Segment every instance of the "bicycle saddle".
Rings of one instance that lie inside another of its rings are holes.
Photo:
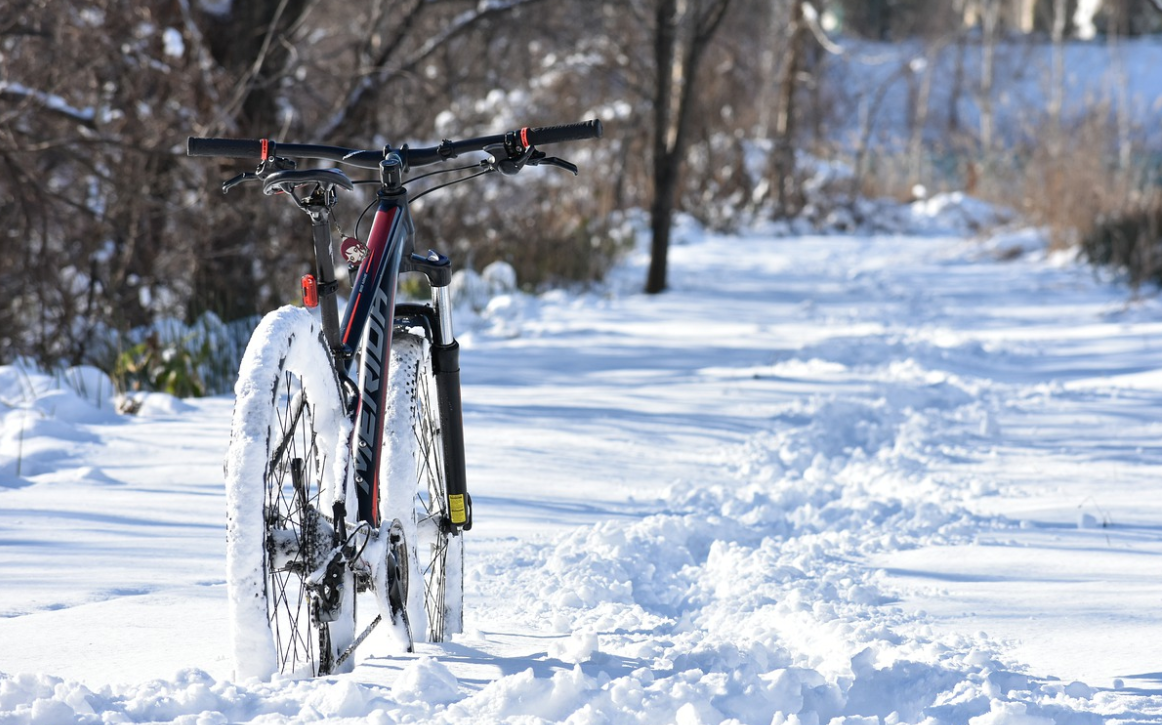
[[[303,170],[287,170],[275,172],[264,179],[263,192],[267,195],[272,195],[276,193],[290,193],[295,187],[310,183],[316,183],[321,184],[327,192],[335,186],[340,186],[348,190],[353,190],[354,184],[345,173],[337,169],[305,169]]]

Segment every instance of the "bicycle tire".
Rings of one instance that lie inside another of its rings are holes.
[[[341,389],[318,322],[304,309],[284,307],[264,317],[249,342],[240,370],[226,468],[228,522],[227,575],[235,678],[329,674],[354,637],[355,582],[345,562],[336,563],[335,556],[335,533],[335,502],[354,501],[348,474],[350,424],[345,413]]]
[[[431,365],[430,342],[425,335],[396,331],[391,352],[389,404],[385,423],[384,470],[389,489],[381,499],[381,516],[384,521],[400,520],[404,527],[409,553],[406,609],[413,636],[422,635],[427,642],[442,642],[463,628],[463,535],[451,526],[436,387]]]

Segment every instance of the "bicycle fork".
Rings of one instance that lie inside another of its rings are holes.
[[[448,281],[438,286],[433,282],[432,290],[436,321],[433,332],[437,338],[432,345],[432,364],[439,404],[439,415],[441,427],[450,522],[454,530],[470,530],[472,526],[471,499],[467,492],[466,465],[464,450],[463,423],[459,357],[460,347],[454,336],[451,317],[451,306]],[[431,259],[433,255],[450,268],[447,258],[432,252],[427,259]]]

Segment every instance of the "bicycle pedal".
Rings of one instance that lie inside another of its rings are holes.
[[[397,546],[404,542],[405,537],[401,522],[397,519],[392,522],[387,531],[388,537],[388,542],[393,546]]]

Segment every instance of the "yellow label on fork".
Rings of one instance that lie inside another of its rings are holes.
[[[464,524],[467,519],[466,514],[465,497],[462,493],[458,495],[449,495],[450,516],[453,524],[458,525]]]

